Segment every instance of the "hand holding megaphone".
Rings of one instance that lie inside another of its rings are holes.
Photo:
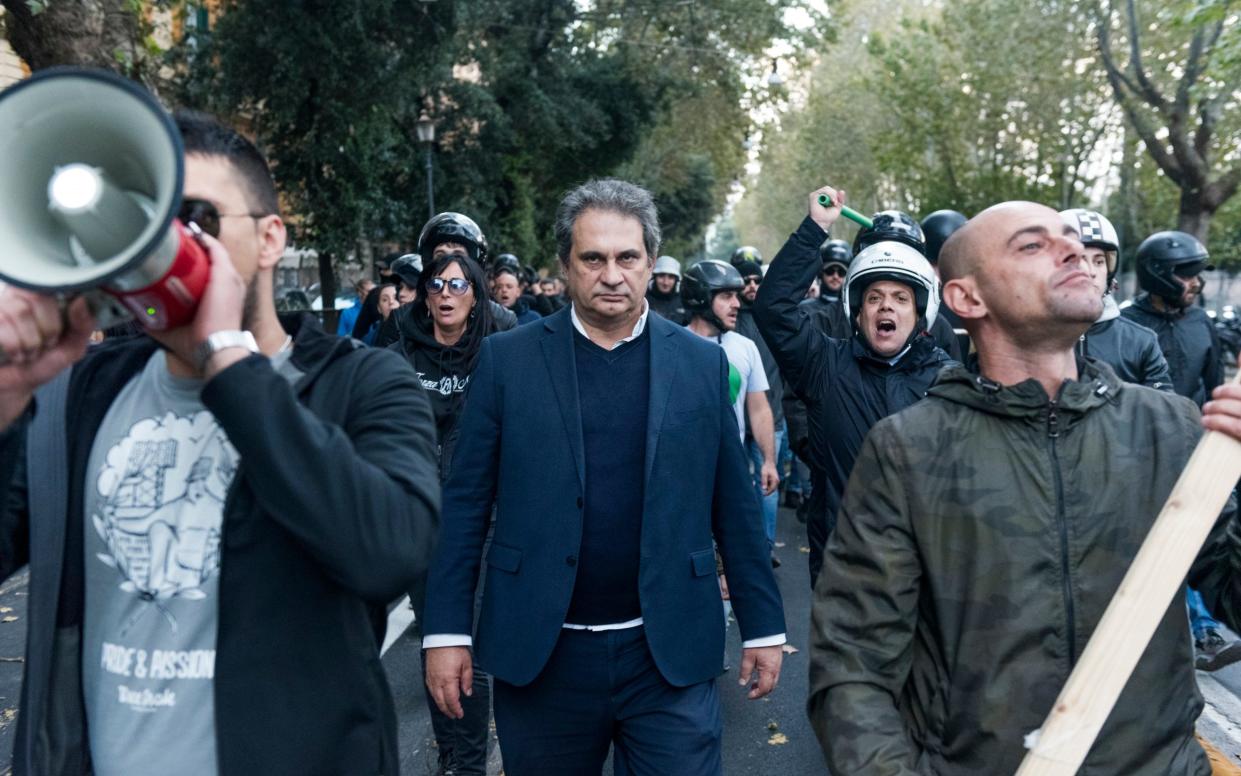
[[[151,95],[136,84],[103,71],[65,68],[45,71],[0,92],[0,279],[36,292],[66,296],[84,294],[105,326],[133,316],[150,330],[168,330],[190,322],[207,281],[208,257],[191,232],[176,217],[181,201],[184,166],[182,142],[173,120]]]
[[[201,232],[198,237],[209,256],[210,268],[209,277],[191,321],[183,326],[166,331],[150,330],[149,334],[191,368],[198,368],[199,349],[211,334],[222,331],[242,330],[247,289],[245,281],[236,270],[226,250],[216,238]],[[204,378],[209,378],[229,363],[249,355],[245,350],[224,351],[207,363]]]
[[[95,323],[85,300],[79,297],[66,304],[54,297],[35,293],[0,283],[0,350],[0,429],[5,428],[24,412],[37,388],[51,380],[84,356]]]

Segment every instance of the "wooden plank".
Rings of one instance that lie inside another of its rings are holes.
[[[1169,605],[1180,592],[1185,578],[1241,474],[1241,442],[1219,432],[1205,433],[1118,588],[1081,657],[1040,730],[1028,737],[1029,750],[1016,776],[1072,776],[1077,773]],[[1241,383],[1241,374],[1231,382]]]

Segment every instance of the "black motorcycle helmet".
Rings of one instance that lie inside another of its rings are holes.
[[[714,313],[712,307],[715,294],[725,291],[741,291],[744,286],[740,272],[733,266],[717,260],[703,260],[693,265],[684,272],[680,286],[680,291],[683,303],[690,312],[703,318],[722,331],[725,327]]]
[[[763,258],[761,252],[756,248],[752,246],[741,246],[735,250],[730,259],[730,264],[735,267],[743,261],[752,261],[761,266],[763,265]]]
[[[895,210],[887,210],[876,213],[872,218],[873,226],[869,228],[863,227],[858,231],[853,244],[853,252],[855,256],[869,246],[879,242],[893,241],[905,244],[926,255],[926,244],[922,229],[916,220],[906,213]]]
[[[1192,235],[1178,231],[1161,231],[1147,237],[1138,247],[1135,255],[1139,287],[1148,293],[1159,296],[1170,304],[1180,306],[1183,290],[1173,275],[1188,278],[1215,268],[1208,263],[1208,253],[1204,245]]]
[[[435,247],[442,243],[449,242],[459,243],[465,246],[470,257],[485,266],[487,255],[487,245],[485,237],[478,225],[470,218],[459,213],[445,212],[432,217],[422,229],[418,242],[418,251],[422,256],[433,257]]]
[[[968,219],[965,215],[957,211],[944,209],[935,211],[924,218],[920,226],[924,236],[925,244],[925,255],[932,265],[936,265],[941,250],[950,235],[966,223]]]
[[[819,254],[823,267],[833,263],[839,264],[848,269],[853,257],[853,251],[848,242],[838,239],[829,238],[819,247]]]
[[[391,263],[390,269],[392,273],[401,283],[410,288],[418,289],[423,268],[422,258],[418,253],[402,255]]]
[[[492,262],[492,267],[497,268],[503,266],[509,266],[516,270],[520,270],[521,266],[518,257],[511,253],[500,253]]]

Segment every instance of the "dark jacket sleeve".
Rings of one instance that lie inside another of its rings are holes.
[[[361,360],[354,374],[364,376],[339,390],[349,403],[345,427],[326,422],[299,403],[288,380],[276,372],[266,358],[254,355],[222,371],[203,388],[202,399],[241,455],[241,474],[266,516],[288,531],[337,583],[367,600],[387,602],[396,598],[427,570],[438,527],[440,506],[435,441],[435,425],[429,403],[412,369],[397,354],[375,349],[360,349],[345,357]]]
[[[470,636],[473,632],[474,601],[483,549],[495,497],[501,438],[501,408],[498,398],[497,371],[492,343],[489,337],[483,341],[478,360],[467,391],[465,405],[457,425],[458,438],[444,492],[444,517],[439,546],[433,561],[427,587],[424,635],[454,634]]]
[[[721,444],[717,459],[712,510],[712,529],[728,580],[731,602],[744,641],[772,636],[786,632],[782,600],[772,570],[768,548],[762,525],[761,507],[752,485],[748,459],[741,445],[736,417],[728,395],[728,360],[720,349],[720,393]]]
[[[400,340],[399,323],[400,317],[410,315],[412,311],[412,306],[403,306],[393,311],[380,325],[372,345],[377,348],[386,348]]]
[[[822,266],[817,250],[828,234],[808,216],[784,245],[774,259],[760,288],[754,304],[754,314],[761,333],[777,362],[782,373],[799,396],[805,397],[830,354],[829,339],[816,327],[808,325],[799,304]]]
[[[492,316],[495,322],[496,332],[514,329],[518,324],[516,315],[510,310],[490,299],[488,302]]]
[[[1168,363],[1158,343],[1158,339],[1152,332],[1150,337],[1141,339],[1140,365],[1142,377],[1142,384],[1148,387],[1166,391],[1173,391],[1173,384]]]
[[[804,402],[798,397],[786,380],[784,380],[784,391],[782,397],[784,411],[788,432],[789,448],[803,461],[808,460],[809,431],[807,413]]]
[[[845,497],[815,589],[811,610],[809,715],[831,772],[856,776],[915,776],[919,752],[907,732],[897,706],[911,669],[921,576],[921,567],[910,520],[911,507],[905,490],[910,479],[901,451],[901,441],[884,420],[867,435],[845,491]]]
[[[1215,388],[1223,384],[1225,377],[1223,348],[1214,327],[1208,320],[1206,329],[1209,334],[1211,345],[1204,365],[1203,380],[1206,393],[1205,400],[1209,401]]]
[[[6,579],[29,562],[29,530],[26,467],[26,449],[25,445],[28,416],[23,416],[8,429],[0,434],[0,525],[0,581]]]

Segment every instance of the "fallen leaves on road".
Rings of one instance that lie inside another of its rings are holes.
[[[790,644],[786,643],[782,647],[783,654],[789,655],[798,653],[800,651],[795,647]]]
[[[772,734],[769,738],[767,743],[771,746],[788,744],[788,738],[784,734],[779,732],[779,725],[774,719],[768,722],[767,728]]]
[[[20,619],[16,616],[9,615],[2,618],[0,618],[0,622],[7,623],[14,622]]]
[[[807,546],[799,546],[799,552],[803,553],[804,554],[809,554],[810,550],[811,549]]]

